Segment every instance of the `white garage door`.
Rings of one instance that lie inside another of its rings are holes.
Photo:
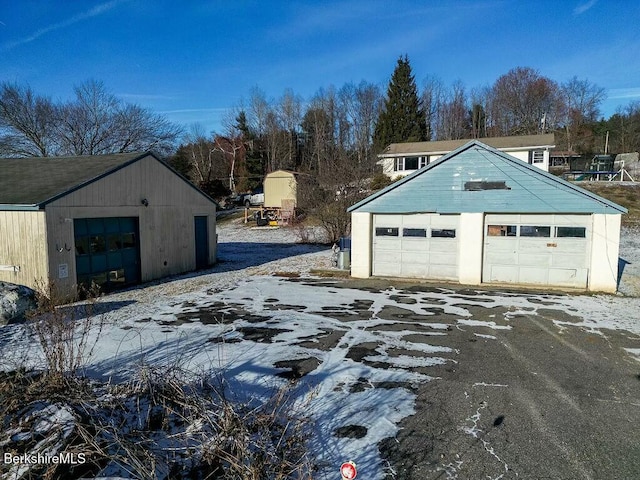
[[[544,285],[582,288],[586,288],[588,279],[591,229],[591,217],[587,215],[485,215],[485,226],[483,274],[483,282]]]
[[[417,214],[410,215],[373,215],[373,275],[435,279],[458,280],[458,249],[459,215]]]

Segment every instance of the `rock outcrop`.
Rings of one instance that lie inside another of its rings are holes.
[[[25,286],[6,282],[0,282],[0,325],[24,321],[27,312],[36,308],[37,306],[35,291]]]

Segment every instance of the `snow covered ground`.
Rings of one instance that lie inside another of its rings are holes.
[[[640,296],[640,227],[622,227],[621,239],[619,255],[620,259],[619,264],[619,270],[620,282],[618,290],[622,295],[636,296]]]
[[[599,333],[605,329],[627,330],[639,336],[640,250],[637,232],[625,231],[621,253],[626,262],[620,290],[627,296],[502,293],[482,290],[462,293],[447,287],[420,288],[358,286],[338,280],[310,276],[310,270],[331,268],[331,251],[328,247],[296,243],[296,229],[251,228],[235,220],[219,225],[219,264],[210,270],[105,296],[100,303],[107,327],[102,330],[94,354],[86,365],[89,376],[118,382],[126,379],[143,364],[174,365],[196,372],[222,371],[234,395],[246,400],[269,396],[277,386],[293,380],[297,406],[313,418],[317,430],[310,449],[320,463],[317,479],[335,479],[340,464],[351,459],[357,463],[359,478],[380,479],[392,468],[381,461],[377,443],[396,434],[399,421],[415,412],[415,386],[432,380],[429,367],[456,362],[454,349],[429,340],[445,337],[451,328],[477,329],[477,337],[492,340],[491,330],[512,329],[511,320],[522,313],[535,316],[538,309],[558,310],[557,328],[582,328]],[[25,359],[38,359],[37,346],[26,338],[21,325],[11,325],[0,330],[5,369]],[[476,315],[477,307],[489,308],[499,306],[502,312],[486,318]]]

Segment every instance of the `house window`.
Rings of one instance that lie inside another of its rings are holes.
[[[506,236],[511,237],[515,237],[517,234],[517,225],[488,225],[487,235],[493,237],[502,237]]]
[[[532,160],[532,162],[530,163],[536,164],[543,163],[544,161],[544,151],[540,150],[536,150],[538,151],[533,151],[531,156]]]
[[[403,237],[425,237],[427,236],[426,229],[422,228],[404,228],[403,231]]]
[[[520,227],[520,237],[551,237],[551,226],[526,226],[524,225]]]
[[[405,171],[416,170],[425,166],[428,164],[428,157],[405,157],[395,158],[394,171]]]
[[[399,229],[397,228],[381,227],[376,227],[375,231],[375,235],[378,236],[399,236]]]
[[[455,238],[456,234],[456,230],[454,229],[432,229],[431,232],[431,237],[434,238]]]
[[[586,238],[586,227],[556,227],[555,236],[559,238],[567,238],[565,237],[574,238]]]
[[[407,170],[417,170],[418,168],[418,157],[405,157],[404,162],[404,169]]]

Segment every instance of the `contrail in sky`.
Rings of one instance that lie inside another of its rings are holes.
[[[29,43],[36,40],[46,34],[58,30],[65,28],[82,21],[99,15],[113,8],[127,0],[111,0],[111,1],[95,6],[89,10],[75,15],[61,22],[50,25],[40,29],[28,36],[20,39],[4,43],[0,48],[3,51],[7,51],[21,45]]]

